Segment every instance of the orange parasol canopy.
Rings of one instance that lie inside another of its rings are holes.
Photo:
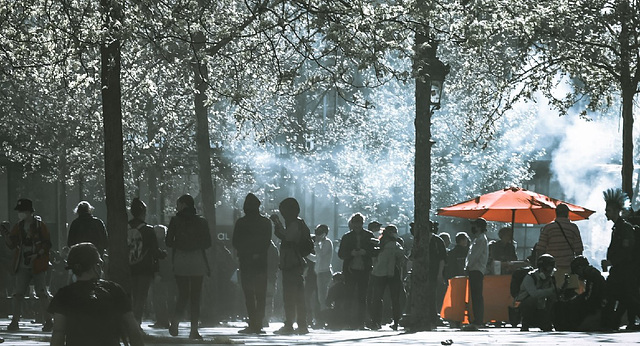
[[[569,209],[569,220],[586,220],[594,211],[518,187],[511,187],[476,197],[467,201],[439,209],[436,214],[444,216],[450,216],[471,219],[483,218],[488,221],[534,224],[544,224],[552,222],[555,218],[555,209],[558,204],[566,204]]]

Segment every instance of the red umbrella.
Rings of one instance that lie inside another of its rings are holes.
[[[488,221],[509,222],[514,223],[537,224],[544,224],[552,222],[555,218],[555,209],[558,204],[566,204],[569,209],[569,220],[580,220],[587,219],[594,211],[531,191],[516,187],[505,188],[505,189],[482,195],[464,202],[442,208],[437,211],[437,215],[450,216],[471,219],[483,218]]]

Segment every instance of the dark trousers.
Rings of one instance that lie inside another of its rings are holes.
[[[265,312],[265,306],[267,286],[267,273],[266,262],[263,266],[249,265],[243,265],[240,269],[240,278],[243,291],[244,292],[245,302],[249,319],[249,327],[260,330],[262,328]]]
[[[190,318],[191,326],[191,330],[198,330],[198,323],[200,316],[200,303],[202,288],[203,276],[180,276],[176,275],[176,283],[178,291],[178,297],[176,301],[176,306],[174,314],[173,321],[175,323],[179,322],[183,314],[186,307],[187,301],[189,301],[191,314]]]
[[[607,303],[603,310],[603,317],[602,321],[607,329],[618,329],[620,325],[622,317],[626,311],[629,320],[629,324],[633,324],[636,316],[640,309],[640,303],[636,275],[633,270],[615,270],[612,268],[606,282],[607,298]]]
[[[371,276],[371,281],[370,283],[373,288],[371,312],[372,323],[379,325],[381,323],[382,317],[383,298],[386,288],[389,287],[392,308],[392,312],[394,323],[398,324],[400,319],[402,310],[400,304],[400,298],[402,290],[402,283],[398,270],[393,277],[387,277]]]
[[[303,275],[295,270],[292,271],[282,271],[282,287],[285,316],[285,326],[293,326],[294,321],[298,323],[298,328],[306,328],[306,311],[304,285]]]
[[[350,320],[353,328],[359,329],[365,326],[367,308],[366,304],[367,294],[367,289],[370,275],[369,271],[363,270],[349,270],[345,276],[345,280],[349,294],[349,303],[348,310],[353,314]]]
[[[150,286],[153,279],[153,274],[137,274],[132,276],[132,308],[135,319],[140,324],[142,320],[145,304],[146,303]]]
[[[483,287],[483,282],[484,274],[479,271],[470,271],[468,275],[469,275],[469,286],[474,318],[473,324],[480,325],[484,324],[484,310]],[[434,301],[435,304],[435,298]]]
[[[538,299],[532,297],[528,297],[521,301],[519,307],[522,317],[522,327],[536,327],[540,328],[544,331],[550,331],[552,327],[551,303],[548,302],[543,309],[538,308]]]

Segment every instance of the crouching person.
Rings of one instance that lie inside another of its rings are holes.
[[[530,327],[537,327],[545,331],[551,331],[553,327],[552,324],[552,311],[553,305],[557,300],[557,290],[553,275],[555,268],[555,261],[554,257],[548,254],[543,254],[537,260],[537,268],[526,275],[522,282],[519,293],[516,298],[516,304],[519,309],[522,316],[522,324],[521,331],[528,331]]]
[[[80,243],[71,247],[67,261],[67,269],[71,269],[77,278],[76,282],[60,289],[51,301],[48,311],[54,315],[54,324],[51,345],[57,346],[68,345],[96,345],[103,346],[120,345],[120,339],[124,340],[126,344],[133,346],[143,345],[141,330],[133,314],[131,302],[121,286],[113,282],[101,279],[103,262],[96,247],[90,243]]]
[[[585,282],[585,288],[584,292],[566,301],[557,302],[555,309],[554,325],[556,330],[577,331],[595,331],[602,330],[602,311],[605,301],[605,292],[606,282],[600,271],[589,264],[588,260],[583,256],[579,256],[571,261],[571,270],[572,274],[576,274],[580,280]]]

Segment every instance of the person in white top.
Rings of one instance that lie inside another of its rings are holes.
[[[465,270],[468,274],[469,278],[469,285],[471,300],[473,307],[473,320],[467,329],[477,329],[478,326],[484,325],[484,320],[483,281],[488,260],[488,243],[486,235],[487,229],[487,223],[485,219],[479,218],[471,223],[471,232],[474,239],[471,245],[465,261]]]
[[[311,254],[307,257],[315,263],[314,269],[317,275],[317,292],[320,305],[320,311],[328,309],[326,302],[329,284],[331,283],[333,273],[331,264],[333,257],[333,244],[331,240],[327,238],[329,231],[329,227],[324,224],[320,224],[315,229],[315,254]]]

